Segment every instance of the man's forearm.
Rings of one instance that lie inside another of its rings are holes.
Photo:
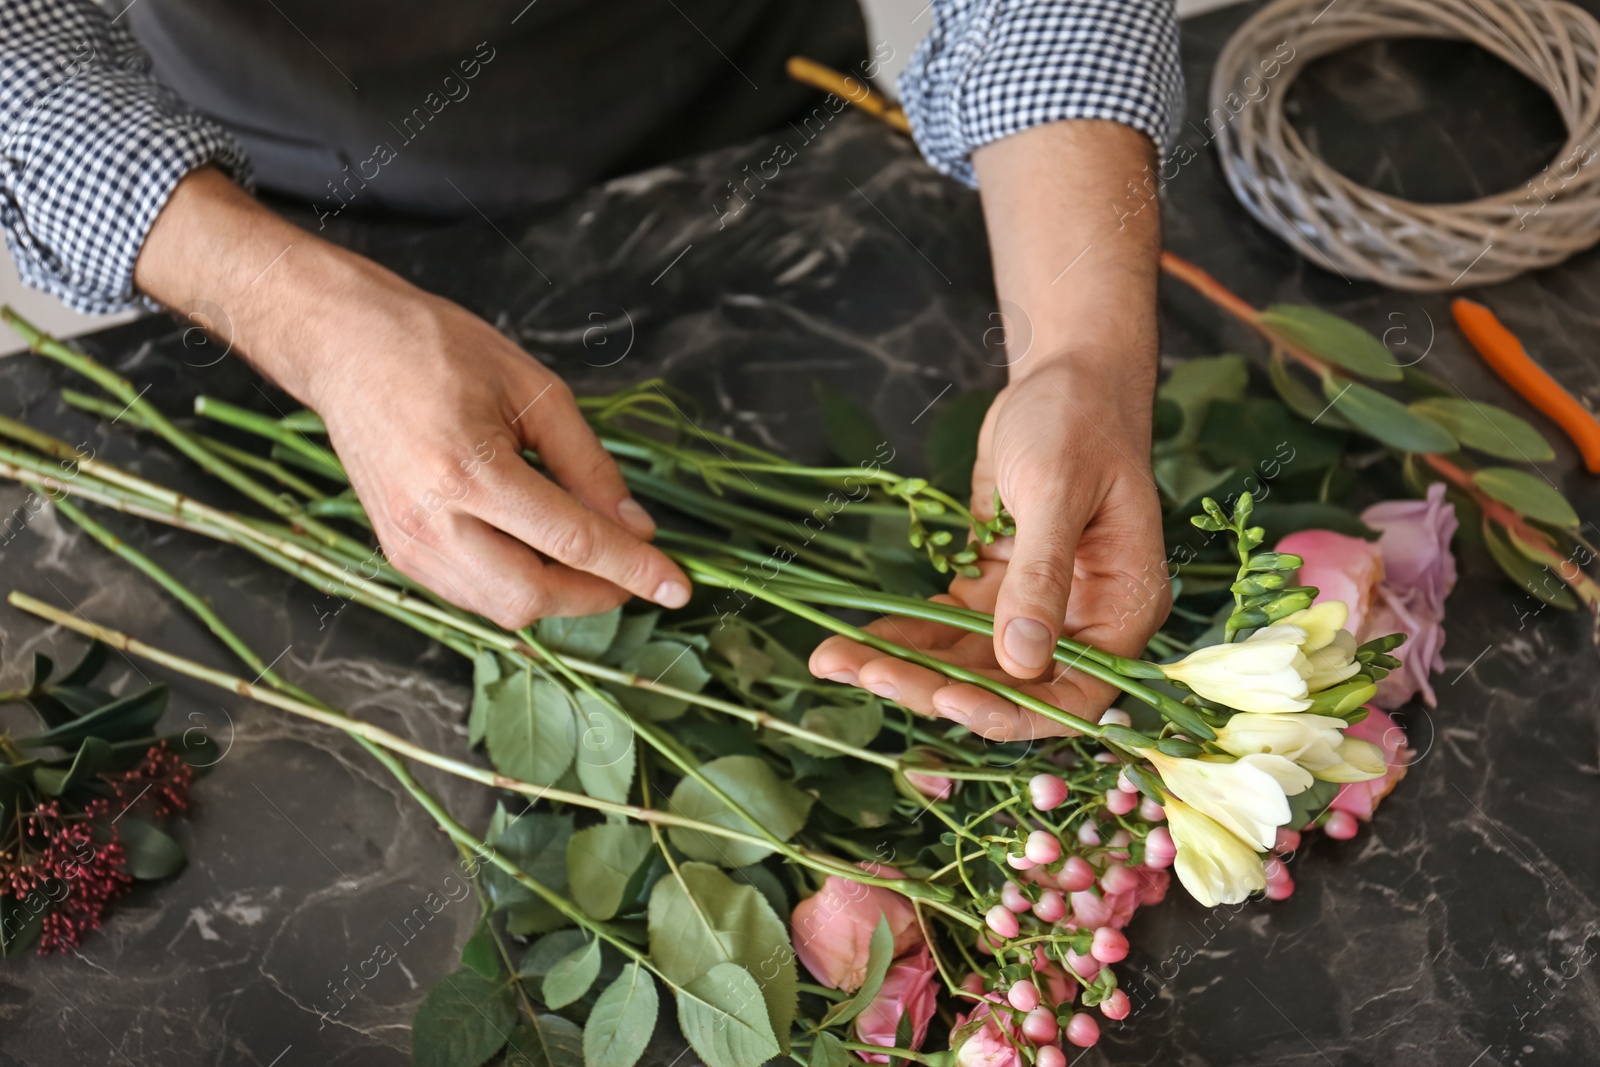
[[[1102,121],[1077,120],[1041,125],[983,146],[972,157],[979,179],[1002,312],[1007,316],[1009,370],[1013,380],[1060,359],[1105,363],[1147,407],[1155,373],[1155,308],[1160,240],[1158,208],[1152,199],[1136,212],[1127,210],[1129,183],[1142,189],[1155,154],[1149,139],[1125,125]]]

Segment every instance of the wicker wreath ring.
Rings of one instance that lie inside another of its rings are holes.
[[[1210,87],[1211,126],[1229,185],[1253,216],[1319,265],[1401,289],[1427,292],[1500,281],[1528,270],[1554,265],[1600,240],[1600,151],[1590,145],[1600,139],[1600,22],[1570,3],[1546,0],[1277,0],[1248,19],[1229,41],[1218,60]],[[1286,88],[1309,61],[1366,40],[1399,37],[1464,38],[1499,57],[1550,93],[1569,132],[1565,146],[1549,166],[1523,188],[1459,204],[1420,204],[1374,192],[1335,172],[1310,151],[1282,113]],[[1265,77],[1276,81],[1261,96]]]

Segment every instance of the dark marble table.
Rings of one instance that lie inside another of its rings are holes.
[[[1600,1060],[1600,981],[1589,961],[1600,946],[1600,827],[1577,818],[1600,800],[1596,699],[1600,670],[1586,618],[1542,612],[1469,546],[1451,610],[1439,709],[1407,715],[1419,759],[1374,826],[1349,844],[1319,840],[1294,861],[1299,890],[1289,902],[1208,913],[1179,894],[1135,923],[1129,981],[1146,981],[1154,1000],[1078,1062],[1096,1065],[1562,1067]],[[579,389],[606,390],[659,373],[703,397],[712,423],[807,458],[821,455],[811,383],[822,379],[866,401],[912,466],[924,411],[1000,375],[984,337],[994,308],[976,197],[927,169],[906,142],[860,116],[842,116],[731,219],[715,213],[745,165],[771,155],[773,138],[610,184],[538,217],[420,234],[366,226],[342,236],[431,289],[459,300],[554,363]],[[409,1017],[426,988],[449,969],[476,916],[470,903],[449,908],[409,942],[391,928],[452,872],[453,852],[420,811],[344,738],[178,680],[168,723],[204,727],[229,749],[199,789],[197,816],[176,826],[193,859],[172,883],[138,890],[78,953],[0,966],[0,1065],[395,1064],[407,1061]],[[1419,42],[1361,49],[1319,64],[1290,100],[1332,161],[1357,177],[1420,198],[1443,199],[1518,183],[1551,158],[1562,134],[1536,91],[1493,62],[1450,44]],[[322,599],[290,578],[187,536],[118,523],[139,544],[205,592],[254,645],[303,685],[423,744],[464,749],[469,676],[460,660],[360,608],[324,620]],[[1338,277],[1294,256],[1236,206],[1204,151],[1168,184],[1167,242],[1258,304],[1301,299],[1348,315],[1425,355],[1428,370],[1527,415],[1452,334],[1443,298],[1400,295]],[[142,581],[46,510],[0,548],[3,582],[222,666],[228,660],[186,616],[150,595]],[[1591,354],[1600,314],[1600,256],[1592,254],[1490,291],[1491,302],[1573,390],[1600,404],[1600,365]],[[152,318],[83,339],[174,411],[199,392],[264,404],[240,361],[189,347],[168,319]],[[0,361],[0,404],[122,463],[137,455],[129,439],[64,410],[53,391],[66,379],[39,360]],[[1163,349],[1169,361],[1253,343],[1185,289],[1166,292]],[[1195,148],[1211,58],[1243,12],[1226,10],[1185,25]],[[73,641],[11,611],[0,612],[0,689],[16,683],[34,649],[65,650]],[[332,1024],[318,1021],[332,984],[383,940],[399,955]],[[1600,501],[1561,445],[1548,469],[1592,524]],[[463,819],[482,826],[490,799],[454,779],[424,778]],[[144,455],[135,465],[174,485],[201,485],[177,463]],[[663,1028],[652,1061],[687,1064],[680,1038]],[[162,677],[147,664],[117,663],[124,686]],[[0,485],[0,513],[10,513],[26,494]]]

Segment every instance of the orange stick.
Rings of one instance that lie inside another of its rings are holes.
[[[865,82],[850,75],[843,74],[806,57],[794,56],[787,61],[787,73],[794,80],[837,95],[858,108],[881,119],[889,125],[904,133],[911,133],[909,123],[901,107],[874,90]]]
[[[1569,393],[1528,355],[1522,344],[1500,321],[1488,307],[1463,298],[1452,301],[1452,312],[1459,328],[1490,367],[1509,385],[1533,406],[1559,426],[1576,445],[1590,474],[1600,474],[1600,423]]]

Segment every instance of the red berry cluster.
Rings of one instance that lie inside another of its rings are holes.
[[[127,892],[133,880],[127,871],[125,853],[112,824],[106,841],[96,841],[94,824],[108,813],[107,801],[95,800],[80,814],[65,813],[57,800],[49,800],[19,817],[21,836],[19,856],[29,856],[27,863],[3,872],[5,892],[27,908],[43,902],[40,897],[52,902],[43,919],[38,949],[40,956],[76,947],[87,933],[99,928],[108,904]]]
[[[190,804],[189,789],[195,778],[195,770],[177,754],[169,750],[165,741],[160,741],[149,749],[140,764],[126,772],[101,776],[114,790],[117,805],[120,810],[142,801],[150,805],[151,814],[159,818],[187,812]]]

